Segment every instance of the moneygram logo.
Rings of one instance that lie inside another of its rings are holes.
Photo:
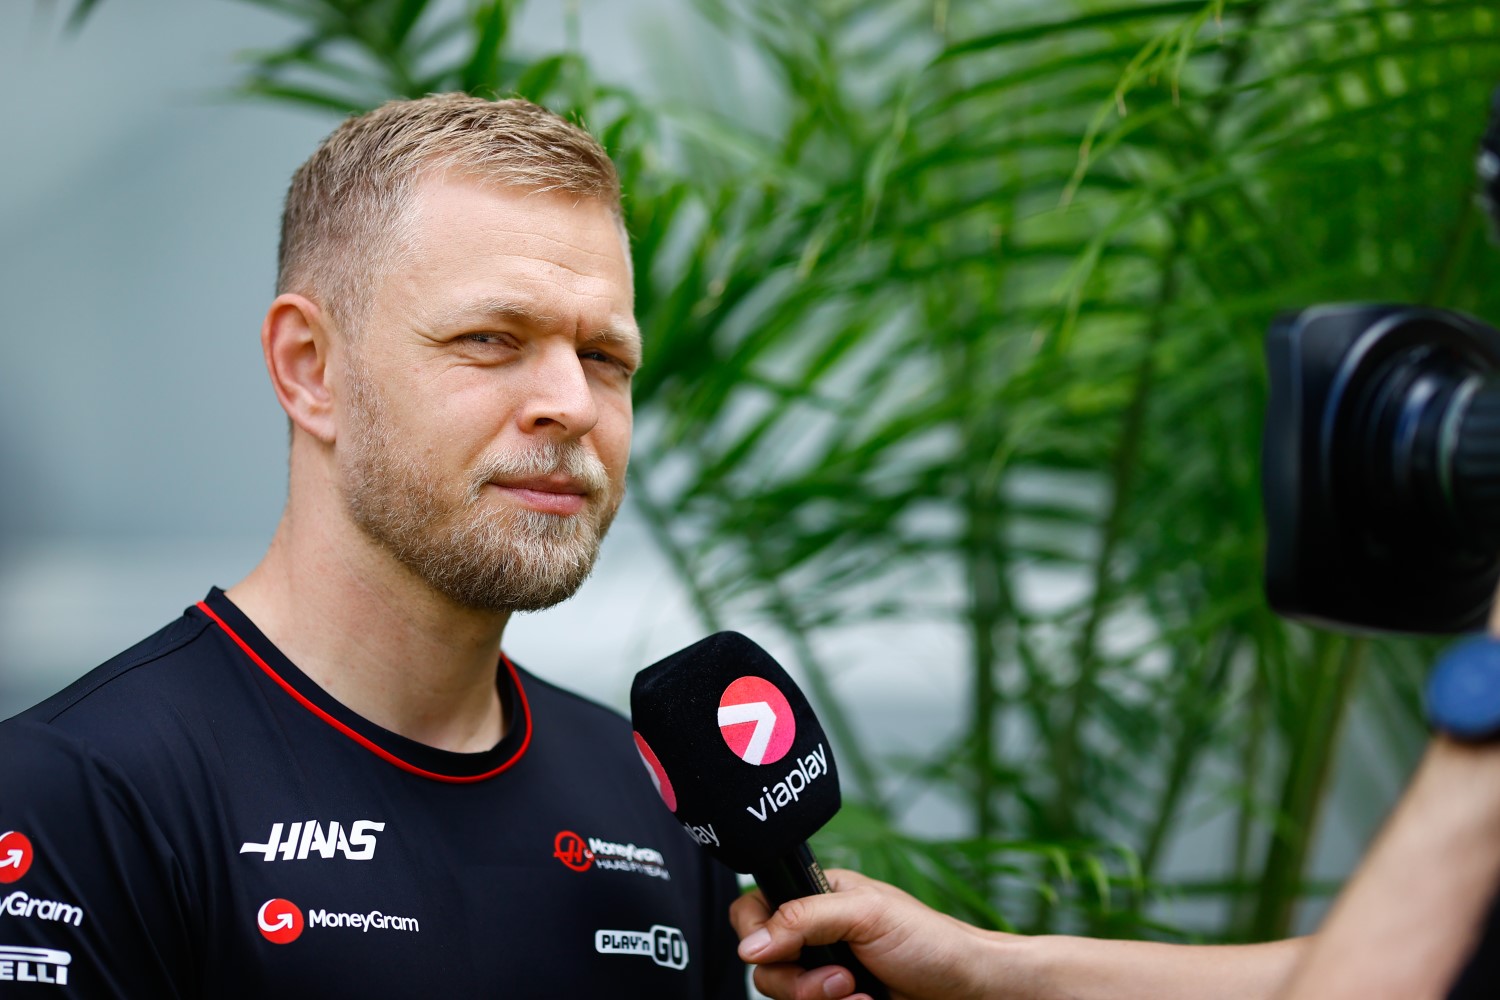
[[[296,940],[302,933],[305,925],[303,913],[296,905],[286,899],[274,898],[263,903],[258,912],[257,921],[260,932],[270,942],[280,945],[288,944]]]
[[[76,927],[80,927],[85,915],[82,907],[53,900],[34,898],[24,891],[17,890],[0,899],[0,913],[31,919],[69,923]]]
[[[676,795],[665,769],[642,735],[634,731],[633,736],[639,754],[658,793],[669,810],[675,813],[677,808]]]
[[[759,676],[747,675],[734,680],[722,693],[717,716],[721,736],[732,752],[750,765],[771,765],[783,758],[791,748],[795,737],[795,720],[789,701],[774,684]]]
[[[573,871],[584,872],[593,864],[594,855],[581,836],[571,831],[565,830],[560,832],[555,836],[553,856]]]
[[[595,937],[596,951],[601,954],[620,954],[650,957],[656,964],[669,968],[680,970],[685,968],[689,961],[687,942],[679,929],[664,925],[654,925],[647,931],[597,930]]]
[[[34,855],[32,844],[26,836],[16,831],[8,831],[0,835],[0,884],[15,882],[25,875],[32,863]]]
[[[305,919],[301,909],[288,900],[278,898],[266,901],[259,910],[257,920],[260,931],[267,940],[279,945],[288,944],[298,939],[306,928],[338,929],[357,930],[365,934],[372,930],[383,931],[420,932],[419,921],[413,917],[390,915],[376,909],[363,913],[329,911],[318,908],[310,908]]]

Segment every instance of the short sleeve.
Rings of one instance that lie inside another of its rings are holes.
[[[1500,893],[1491,903],[1486,921],[1473,952],[1470,956],[1448,995],[1449,1000],[1478,1000],[1500,996]]]
[[[81,997],[180,998],[194,994],[191,984],[201,981],[193,967],[187,881],[164,836],[129,781],[91,748],[44,723],[13,719],[0,726],[0,995]]]

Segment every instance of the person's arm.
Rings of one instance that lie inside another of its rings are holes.
[[[1343,997],[1416,999],[1446,997],[1479,939],[1500,882],[1500,743],[1465,745],[1441,736],[1433,740],[1405,794],[1347,887],[1338,898],[1280,1000],[1336,1000]],[[1490,636],[1500,638],[1500,602],[1497,598],[1489,625]]]
[[[1283,996],[1284,1000],[1397,998],[1413,1000],[1446,996],[1482,931],[1484,917],[1500,884],[1500,745],[1466,746],[1441,737],[1434,740],[1400,804],[1330,913]]]
[[[852,979],[845,970],[832,966],[805,971],[793,963],[803,945],[846,941],[869,970],[892,990],[892,1000],[1215,1000],[1269,1000],[1285,982],[1305,943],[1301,940],[1242,946],[1189,946],[1057,936],[1028,937],[981,930],[930,909],[902,891],[853,872],[836,870],[828,872],[834,893],[789,901],[771,915],[759,893],[748,894],[735,903],[730,915],[741,938],[740,957],[759,966],[753,976],[758,989],[777,1000],[824,1000],[851,996]]]
[[[198,967],[190,942],[197,923],[187,912],[186,874],[124,776],[86,747],[46,726],[12,720],[0,726],[0,996],[13,989],[30,996],[19,983],[35,983],[38,997],[54,987],[59,998],[179,998],[195,995]]]

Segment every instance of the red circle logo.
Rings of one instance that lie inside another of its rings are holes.
[[[657,757],[641,734],[634,731],[633,735],[637,750],[658,792],[668,809],[674,813],[678,807],[674,789],[664,768]]]
[[[30,868],[34,855],[33,847],[27,836],[15,831],[8,831],[0,835],[0,883],[10,883],[19,880]]]
[[[303,913],[296,905],[286,899],[274,898],[263,903],[258,912],[257,921],[260,932],[269,941],[275,944],[282,945],[290,943],[299,937],[305,927]]]
[[[594,855],[582,838],[572,831],[564,830],[556,835],[554,843],[554,856],[570,869],[580,872],[585,871],[591,866],[594,860]]]
[[[721,695],[717,719],[721,734],[728,747],[743,761],[756,765],[768,765],[780,760],[791,749],[795,736],[795,720],[789,701],[773,683],[759,676],[747,675],[734,680]]]

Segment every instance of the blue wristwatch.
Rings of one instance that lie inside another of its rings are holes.
[[[1433,729],[1461,742],[1484,742],[1500,739],[1500,640],[1487,635],[1466,639],[1447,650],[1440,658],[1429,676],[1426,686],[1426,708],[1428,720]]]

